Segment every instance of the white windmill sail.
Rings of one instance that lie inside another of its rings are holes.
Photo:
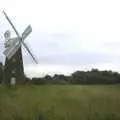
[[[32,29],[30,25],[25,29],[25,30],[22,35],[22,40],[24,40],[32,31]]]
[[[6,47],[4,52],[5,56],[9,59],[15,54],[21,45],[20,41],[18,40],[21,39],[17,37],[15,38],[9,39],[5,44]]]

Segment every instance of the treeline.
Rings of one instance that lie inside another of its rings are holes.
[[[56,74],[53,76],[47,75],[43,77],[35,78],[31,78],[33,79],[25,77],[25,84],[33,84],[37,85],[42,84],[119,84],[120,82],[120,74],[116,72],[108,71],[100,71],[97,69],[93,69],[90,71],[76,71],[69,76],[64,76],[66,75],[60,74],[61,75]],[[2,65],[0,62],[0,83],[2,83],[3,74]]]
[[[46,77],[39,78],[35,78],[29,79],[31,78],[26,78],[26,83],[39,85],[40,84],[119,84],[120,82],[120,74],[116,72],[108,71],[100,71],[97,69],[93,69],[90,71],[76,71],[69,76],[61,75],[63,74],[59,75],[55,74],[53,77],[49,75],[44,76]]]
[[[3,69],[2,66],[3,68],[1,61],[0,63],[0,83],[2,83],[3,75]]]

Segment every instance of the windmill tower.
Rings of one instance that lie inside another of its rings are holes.
[[[15,32],[17,36],[18,37],[12,38],[11,39],[11,35],[10,31],[6,31],[4,34],[5,40],[5,49],[4,54],[6,57],[4,69],[4,83],[7,84],[19,84],[24,82],[24,69],[23,65],[22,50],[21,48],[23,44],[23,46],[31,56],[34,62],[37,63],[36,59],[35,58],[31,52],[28,47],[24,42],[24,41],[28,35],[32,32],[32,29],[30,25],[26,28],[22,34],[22,36],[20,36],[20,35],[13,24],[10,20],[5,12],[3,10],[3,13],[8,21]]]

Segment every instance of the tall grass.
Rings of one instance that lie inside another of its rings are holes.
[[[83,85],[85,86],[77,85],[46,85],[36,86],[32,85],[26,86],[28,85],[24,86],[17,86],[13,88],[8,88],[4,86],[0,86],[0,120],[120,120],[120,87],[119,85],[101,86],[97,86],[95,85],[91,86]]]

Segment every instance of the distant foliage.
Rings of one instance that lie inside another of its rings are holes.
[[[29,79],[31,78],[26,78],[26,83],[38,85],[41,84],[119,84],[120,82],[120,74],[116,72],[108,71],[100,71],[97,69],[93,69],[90,71],[86,71],[88,72],[82,71],[76,71],[69,76],[66,76],[62,74],[60,75],[55,74],[53,77],[49,75],[44,76],[46,77],[39,78],[35,78]]]
[[[120,83],[120,74],[116,73],[117,72],[107,71],[100,71],[96,69],[91,69],[93,70],[85,72],[83,71],[77,71],[73,73],[71,77],[72,77],[72,83],[87,84],[113,84]]]
[[[2,83],[3,77],[3,67],[1,62],[0,64],[0,83]]]

